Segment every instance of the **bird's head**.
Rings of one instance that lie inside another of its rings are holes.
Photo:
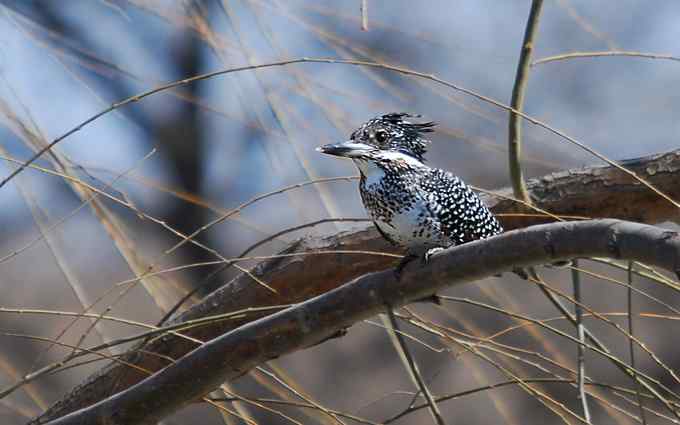
[[[336,144],[330,144],[318,147],[317,150],[323,153],[356,159],[369,159],[380,151],[397,151],[422,161],[430,141],[424,138],[423,133],[433,132],[434,122],[414,123],[407,120],[407,118],[419,118],[419,115],[412,115],[405,113],[391,113],[376,117],[366,122],[351,134],[350,140]]]

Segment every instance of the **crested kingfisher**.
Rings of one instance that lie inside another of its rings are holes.
[[[324,145],[316,149],[322,153],[351,159],[360,171],[359,189],[363,204],[369,216],[382,236],[391,243],[406,249],[406,255],[396,270],[398,277],[405,264],[418,257],[425,264],[432,253],[448,247],[490,237],[503,232],[501,225],[475,192],[458,177],[450,172],[425,165],[424,155],[430,142],[425,137],[426,133],[432,132],[435,122],[412,122],[408,119],[420,117],[404,113],[389,113],[369,120],[352,133],[349,140],[341,143]]]

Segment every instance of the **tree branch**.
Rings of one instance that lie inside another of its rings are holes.
[[[172,323],[239,310],[243,308],[300,302],[328,291],[360,275],[392,266],[394,260],[386,257],[358,254],[350,255],[297,256],[266,261],[253,270],[253,274],[277,290],[281,296],[277,298],[246,275],[239,276],[184,313],[174,318]],[[595,166],[586,168],[555,173],[529,182],[528,189],[535,206],[553,213],[569,216],[611,217],[651,223],[677,219],[677,210],[626,174],[610,166]],[[32,423],[43,423],[97,402],[141,381],[146,375],[117,363],[113,363],[99,371],[60,400]],[[284,251],[289,253],[339,249],[396,252],[370,226],[322,238],[311,238],[299,241]],[[672,197],[680,199],[680,186],[677,182],[680,165],[680,150],[626,161],[624,165]],[[124,361],[152,371],[159,370],[169,364],[160,357],[167,356],[177,359],[196,348],[196,344],[170,334],[145,346],[145,350],[162,356],[135,353],[125,356]],[[486,201],[499,216],[505,229],[515,229],[551,220],[509,200],[486,197]],[[241,320],[226,321],[187,331],[192,337],[208,341],[262,316],[251,315]],[[504,214],[521,214],[535,213],[531,216],[509,216]],[[510,195],[510,190],[501,190],[501,194]]]
[[[433,294],[445,287],[488,277],[520,267],[526,267],[579,257],[607,257],[638,261],[676,273],[680,270],[680,234],[653,226],[611,219],[574,222],[559,222],[512,231],[495,237],[450,248],[433,257],[427,267],[412,265],[406,268],[400,280],[396,280],[391,269],[362,276],[327,293],[274,314],[242,326],[215,339],[189,353],[170,366],[123,391],[94,405],[53,421],[51,425],[82,424],[153,424],[225,382],[241,376],[257,365],[278,357],[322,342],[348,326],[385,310],[387,305],[397,307]]]
[[[515,78],[511,99],[510,107],[519,111],[523,111],[523,107],[526,87],[528,82],[528,77],[532,53],[534,48],[534,42],[537,31],[543,4],[543,0],[532,0],[531,8],[526,27]],[[526,187],[521,164],[522,121],[516,113],[512,112],[510,113],[508,134],[509,140],[508,158],[509,162],[510,178],[512,184],[515,197],[526,202],[530,201]]]

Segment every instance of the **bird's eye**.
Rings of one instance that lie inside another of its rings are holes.
[[[377,130],[374,136],[377,142],[382,143],[384,143],[386,140],[387,142],[388,135],[387,131],[383,130]]]

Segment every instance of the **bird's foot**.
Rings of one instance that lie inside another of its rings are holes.
[[[395,269],[394,270],[394,274],[397,281],[401,280],[401,274],[406,265],[412,261],[418,258],[418,256],[410,253],[407,253],[402,259]]]
[[[442,247],[436,247],[430,249],[425,252],[421,259],[421,265],[424,266],[428,263],[431,257],[438,252],[442,251],[445,249]]]
[[[316,344],[314,345],[317,345],[330,340],[343,337],[348,334],[348,328],[343,328],[328,336]]]
[[[415,300],[414,302],[432,303],[433,304],[440,306],[442,305],[442,300],[437,294],[433,294],[433,295]]]
[[[513,273],[519,277],[524,280],[529,280],[529,274],[526,269],[519,267],[517,267],[512,269],[512,273]],[[493,275],[496,277],[502,277],[501,273]]]
[[[412,261],[416,259],[420,258],[420,262],[421,266],[427,265],[432,255],[445,249],[442,247],[436,247],[428,250],[421,256],[411,253],[407,253],[402,259],[395,269],[394,273],[397,280],[400,280],[402,272],[406,265]]]
[[[567,268],[573,265],[573,260],[564,260],[562,261],[558,261],[548,264],[545,265],[546,268],[562,269]]]
[[[427,250],[422,256],[419,256],[411,253],[407,253],[403,258],[397,267],[395,268],[394,273],[397,280],[400,280],[402,271],[407,264],[416,259],[420,257],[420,262],[421,266],[425,266],[429,261],[430,257],[434,254],[444,249],[445,248],[438,247]],[[436,305],[443,305],[441,300],[435,293],[433,295],[419,299],[413,301],[416,302],[421,302],[432,303]]]
[[[529,280],[529,273],[524,268],[516,267],[517,268],[513,268],[512,272],[519,277],[524,280]]]

